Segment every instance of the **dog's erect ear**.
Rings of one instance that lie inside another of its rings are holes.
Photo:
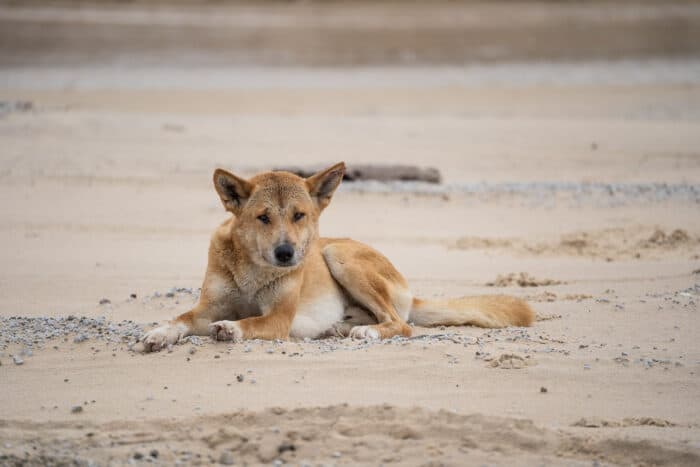
[[[309,177],[306,182],[309,192],[319,208],[319,210],[323,210],[330,202],[334,192],[339,185],[345,172],[345,166],[344,162],[340,162]]]
[[[213,179],[215,188],[226,210],[231,212],[235,215],[238,215],[245,204],[253,188],[251,183],[222,169],[218,169],[214,172]]]

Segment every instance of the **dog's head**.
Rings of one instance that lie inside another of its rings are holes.
[[[233,228],[234,234],[241,245],[249,254],[251,260],[260,265],[281,268],[291,268],[301,264],[310,245],[318,236],[318,220],[321,212],[329,203],[345,172],[345,165],[341,162],[321,171],[306,179],[287,172],[271,172],[258,175],[249,180],[244,179],[221,169],[216,170],[213,177],[216,190],[225,208],[237,217]]]

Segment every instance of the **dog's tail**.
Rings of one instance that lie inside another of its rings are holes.
[[[534,319],[534,312],[526,302],[516,297],[501,295],[484,295],[442,300],[425,300],[414,298],[409,318],[415,325],[430,327],[445,325],[471,325],[488,328],[497,328],[509,326],[530,326]]]

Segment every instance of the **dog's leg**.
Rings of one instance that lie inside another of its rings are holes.
[[[197,305],[195,308],[180,316],[170,322],[152,329],[143,336],[142,340],[145,352],[150,352],[157,351],[163,348],[176,343],[182,338],[192,334],[192,316],[202,313],[206,311],[201,305]]]
[[[347,308],[344,312],[343,320],[333,325],[322,337],[340,337],[344,338],[350,336],[351,332],[354,328],[369,325],[378,324],[373,314],[362,308],[355,306]]]
[[[404,320],[410,311],[412,296],[403,277],[383,255],[367,246],[351,240],[340,240],[329,243],[323,250],[323,255],[333,276],[359,305],[373,314],[378,324],[356,326],[351,329],[349,335],[354,338],[389,338],[396,335],[411,336],[411,329]]]
[[[176,343],[182,338],[191,335],[208,335],[210,323],[229,316],[233,310],[230,305],[226,291],[226,287],[221,286],[226,283],[217,275],[209,273],[205,279],[199,302],[192,310],[182,314],[173,320],[146,333],[142,339],[144,350],[148,352],[157,351],[163,348]]]
[[[237,341],[243,339],[260,339],[271,340],[288,338],[298,303],[299,293],[286,294],[269,307],[269,311],[263,311],[263,316],[247,318],[235,321],[226,320],[214,322],[209,325],[209,333],[215,340],[232,340]]]

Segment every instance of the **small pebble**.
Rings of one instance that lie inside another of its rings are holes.
[[[219,459],[219,464],[226,465],[233,465],[235,462],[233,455],[230,451],[223,451]]]
[[[88,339],[87,335],[83,334],[77,335],[79,336],[74,337],[73,342],[76,343],[80,343],[84,341],[88,340]]]
[[[16,366],[17,365],[21,365],[24,363],[23,359],[16,355],[13,355],[13,360]]]
[[[73,413],[75,414],[83,412],[83,407],[80,405],[76,405],[78,406],[73,406],[71,409],[71,413]]]
[[[100,305],[109,304],[112,302],[110,300],[106,298],[102,298],[99,302]]]
[[[244,380],[244,375],[242,374],[238,374],[236,377],[237,381],[239,382],[243,382]]]
[[[548,391],[549,390],[545,387],[543,385],[540,389],[540,393],[547,393]]]

